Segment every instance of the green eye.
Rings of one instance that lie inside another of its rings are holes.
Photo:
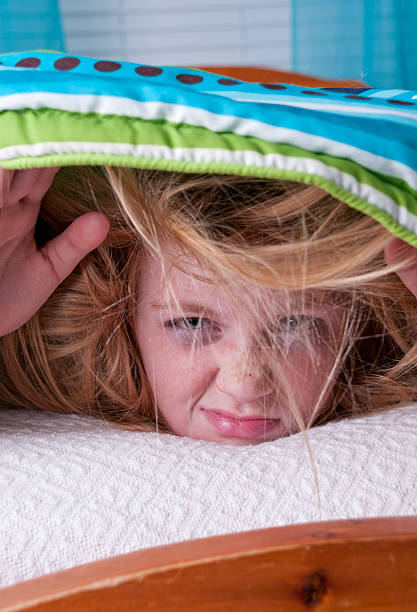
[[[165,327],[172,329],[178,339],[183,343],[188,343],[198,341],[204,344],[214,341],[220,331],[217,325],[209,319],[202,317],[185,317],[177,319],[170,320],[165,323]]]
[[[286,317],[280,320],[280,328],[284,331],[294,331],[301,327],[302,322],[300,321],[300,317],[294,316],[289,316],[291,317]]]
[[[182,318],[168,321],[167,320],[166,327],[172,328],[178,331],[185,332],[189,332],[202,331],[202,321],[206,322],[209,320],[199,317],[186,317]]]
[[[321,333],[325,331],[327,327],[323,319],[316,318],[308,315],[290,315],[290,316],[281,318],[278,324],[277,329],[278,333],[290,333],[292,334],[298,332],[310,333],[312,332]]]
[[[299,329],[304,328],[311,322],[305,320],[308,318],[298,315],[290,315],[292,316],[282,318],[279,323],[280,328],[284,331],[295,331]]]

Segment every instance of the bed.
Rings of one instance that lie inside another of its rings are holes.
[[[310,460],[301,433],[253,447],[230,447],[168,435],[121,431],[85,416],[48,414],[39,411],[3,409],[0,421],[1,552],[0,610],[141,610],[253,610],[292,609],[417,610],[417,461],[416,404],[380,414],[328,423],[309,432],[321,493],[318,499]],[[258,79],[220,68],[154,67],[68,56],[53,52],[27,52],[0,56],[0,164],[7,168],[104,163],[189,171],[225,171],[300,179],[316,183],[346,202],[375,217],[398,236],[417,247],[414,111],[413,92],[383,92],[358,83],[311,82],[286,85],[288,78],[265,73]],[[179,142],[166,144],[161,123],[174,124]],[[384,138],[374,130],[371,119],[384,115],[387,128]],[[335,118],[346,118],[343,137],[335,133]],[[319,108],[315,100],[323,95],[327,104]]]

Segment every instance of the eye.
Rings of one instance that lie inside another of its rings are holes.
[[[291,315],[280,319],[276,329],[279,334],[287,334],[294,335],[299,332],[305,334],[313,334],[319,336],[323,336],[327,329],[327,326],[324,320],[322,319],[307,315],[300,315]]]
[[[168,321],[165,323],[165,327],[172,329],[179,339],[184,342],[199,342],[206,343],[214,340],[214,336],[220,330],[214,322],[209,319],[201,317],[186,317]]]

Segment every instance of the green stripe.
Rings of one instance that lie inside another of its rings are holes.
[[[204,127],[178,124],[164,120],[148,120],[126,116],[106,115],[63,111],[44,108],[34,110],[4,111],[0,113],[0,131],[2,144],[6,147],[21,144],[37,144],[43,142],[87,142],[166,146],[173,149],[179,147],[205,149],[219,148],[228,151],[254,151],[262,155],[273,154],[317,160],[328,166],[353,176],[358,183],[367,184],[417,215],[417,191],[410,187],[405,181],[367,170],[347,159],[334,157],[323,153],[314,153],[289,144],[273,143],[251,136],[243,136],[229,132],[214,132]],[[220,162],[196,162],[142,158],[138,157],[89,153],[28,156],[0,162],[1,167],[20,169],[33,167],[57,165],[62,166],[87,164],[100,165],[104,164],[187,172],[219,173],[287,179],[316,184],[347,204],[373,217],[397,236],[417,246],[417,237],[377,207],[357,197],[323,177],[296,171]]]
[[[213,162],[190,162],[171,160],[142,158],[138,157],[96,154],[57,154],[59,155],[41,156],[37,158],[25,157],[19,158],[18,162],[3,162],[2,166],[10,168],[24,168],[51,166],[95,165],[105,165],[135,167],[192,173],[204,173],[235,174],[243,176],[255,176],[263,178],[272,178],[302,182],[319,186],[335,197],[350,206],[372,217],[396,236],[417,248],[417,235],[403,226],[386,212],[345,190],[323,177],[305,173],[274,168],[262,168],[255,166],[251,166]]]
[[[24,49],[26,50],[8,52],[0,54],[0,58],[3,56],[22,54],[31,53],[44,53],[59,54],[68,55],[68,53],[64,51],[53,50],[45,49]]]
[[[288,156],[316,159],[353,176],[360,182],[368,184],[385,193],[400,204],[406,206],[401,191],[412,195],[412,207],[417,196],[417,191],[408,185],[404,180],[364,169],[348,159],[336,157],[322,153],[315,153],[290,144],[269,142],[252,136],[244,136],[230,132],[214,132],[204,127],[172,122],[165,120],[149,120],[127,116],[108,115],[74,112],[42,108],[0,112],[0,129],[2,146],[6,147],[18,144],[33,144],[45,141],[60,142],[72,141],[91,142],[108,142],[167,146],[171,148],[181,147],[192,148],[217,148],[234,151],[251,150],[264,155],[273,153]]]

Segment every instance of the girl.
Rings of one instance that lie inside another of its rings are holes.
[[[294,433],[331,420],[393,408],[417,399],[417,265],[415,249],[392,236],[381,224],[314,186],[282,180],[226,175],[203,175],[125,168],[85,167],[0,170],[0,397],[2,405],[92,415],[126,429],[167,432],[230,444],[254,444]]]

